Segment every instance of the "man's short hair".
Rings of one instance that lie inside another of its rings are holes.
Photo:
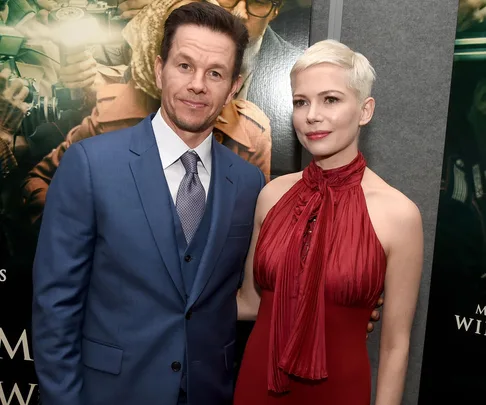
[[[376,77],[375,71],[366,57],[360,53],[353,51],[347,46],[337,41],[328,39],[318,42],[307,49],[304,53],[295,63],[291,71],[291,79],[300,72],[308,68],[324,63],[332,64],[341,67],[347,71],[349,80],[349,87],[356,92],[357,97],[361,102],[371,95],[372,87]]]
[[[235,81],[240,74],[244,53],[249,41],[249,36],[248,31],[242,20],[221,7],[207,2],[195,2],[182,6],[172,11],[165,22],[164,29],[164,34],[161,46],[161,57],[163,62],[167,61],[170,50],[172,46],[174,37],[176,32],[179,27],[187,25],[193,25],[207,28],[214,32],[218,32],[227,35],[234,42],[236,49],[234,66],[232,80]]]

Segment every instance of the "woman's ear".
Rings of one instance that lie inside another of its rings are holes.
[[[370,122],[373,116],[375,107],[375,102],[374,98],[370,97],[368,97],[363,103],[361,109],[361,115],[359,123],[360,126],[364,126]]]

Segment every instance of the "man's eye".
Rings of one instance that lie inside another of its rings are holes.
[[[220,78],[222,77],[220,73],[216,71],[212,71],[211,70],[210,75],[215,78]]]
[[[184,70],[188,70],[189,69],[189,65],[186,63],[183,63],[179,64],[179,67]]]

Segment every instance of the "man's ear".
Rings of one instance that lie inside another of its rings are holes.
[[[155,72],[156,85],[159,90],[162,90],[162,72],[164,65],[160,55],[157,55],[154,65],[154,74]]]
[[[272,17],[271,17],[269,22],[273,21],[278,15],[279,13],[279,8],[275,8],[277,9],[274,9]]]
[[[237,79],[233,82],[231,89],[231,91],[228,96],[224,105],[225,106],[231,102],[235,95],[240,89],[242,85],[242,77],[240,74]]]

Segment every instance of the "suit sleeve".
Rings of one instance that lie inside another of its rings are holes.
[[[32,329],[34,362],[39,381],[40,394],[43,405],[84,405],[82,398],[81,333],[85,310],[85,303],[92,265],[96,231],[96,226],[92,185],[88,159],[83,144],[74,144],[66,151],[47,193],[46,201],[33,270],[33,296]]]
[[[255,202],[254,211],[256,208],[256,204],[257,200],[259,194],[266,184],[266,178],[262,171],[257,167],[254,168],[257,170],[259,181],[259,183],[256,195],[255,196]],[[243,265],[240,271],[240,278],[238,284],[238,289],[241,288],[243,282],[245,269],[245,264],[243,261]],[[245,256],[247,255],[250,245],[251,240],[250,239],[246,248],[247,250],[245,254]],[[254,217],[254,212],[253,210],[253,215]],[[254,222],[253,225],[254,227]]]
[[[260,185],[259,192],[263,189],[266,184],[267,180],[266,176],[265,176],[261,170],[259,170],[260,180]]]

